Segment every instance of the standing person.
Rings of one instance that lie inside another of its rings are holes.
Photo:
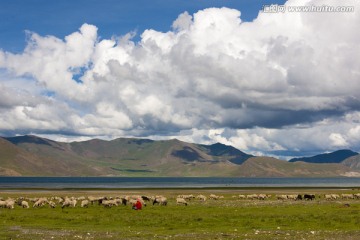
[[[136,203],[134,204],[133,205],[132,209],[137,210],[141,210],[142,208],[142,204],[139,198],[138,198]]]

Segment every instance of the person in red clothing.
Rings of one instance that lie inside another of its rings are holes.
[[[135,204],[134,203],[132,208],[135,210],[141,210],[142,208],[142,204],[140,200],[141,199],[137,199],[137,201]]]

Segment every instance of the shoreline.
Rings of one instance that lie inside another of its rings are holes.
[[[360,178],[215,178],[211,177],[205,178],[180,178],[176,177],[168,178],[150,178],[146,177],[142,178],[138,177],[124,178],[73,177],[63,178],[54,177],[52,178],[46,177],[16,178],[0,177],[0,192],[44,192],[48,191],[69,192],[78,192],[82,191],[95,192],[115,192],[124,191],[128,192],[135,191],[150,191],[157,192],[161,191],[174,192],[186,191],[203,192],[215,191],[230,192],[240,192],[273,191],[277,192],[284,191],[320,191],[323,189],[327,191],[350,191],[355,190],[360,191]]]
[[[138,188],[0,188],[0,193],[37,193],[46,192],[50,193],[55,192],[64,193],[68,192],[72,193],[101,192],[106,192],[110,193],[114,192],[158,192],[160,191],[169,193],[174,192],[212,192],[210,191],[226,193],[247,192],[284,192],[284,193],[297,191],[295,192],[320,191],[318,192],[334,191],[349,191],[360,192],[360,186],[352,187],[337,187],[339,186],[331,187],[308,187],[302,186],[304,187],[206,187],[196,188],[192,187],[184,188],[179,187],[179,188]]]

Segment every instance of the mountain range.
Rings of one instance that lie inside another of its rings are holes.
[[[176,139],[157,141],[148,139],[128,138],[120,138],[109,141],[94,139],[86,141],[65,143],[51,140],[31,135],[12,137],[0,137],[0,176],[170,176],[183,177],[187,176],[206,177],[325,177],[352,176],[360,177],[360,158],[358,153],[347,150],[341,150],[333,153],[323,154],[307,158],[295,159],[287,161],[265,156],[254,156],[243,152],[236,148],[219,143],[206,145],[183,142]]]
[[[351,151],[351,150],[344,149],[342,150],[338,150],[334,152],[321,154],[314,156],[310,157],[294,158],[289,160],[289,162],[296,162],[301,161],[311,163],[340,163],[346,159],[350,157],[358,155],[358,153],[356,152]]]

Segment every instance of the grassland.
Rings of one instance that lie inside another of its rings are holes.
[[[138,194],[151,195],[161,194],[169,198],[168,206],[153,206],[149,204],[140,211],[133,211],[130,206],[120,206],[109,208],[97,205],[92,205],[87,208],[76,207],[63,209],[59,206],[53,209],[47,207],[23,209],[18,205],[13,209],[0,208],[0,239],[117,239],[360,239],[360,200],[326,200],[322,197],[324,193],[354,193],[360,191],[349,189],[174,189],[142,190],[82,191],[78,190],[66,191],[0,191],[0,198],[69,196],[113,196]],[[209,196],[211,192],[225,197],[221,199],[202,202],[195,199],[191,200],[188,206],[176,205],[175,199],[178,194],[202,194]],[[288,200],[282,201],[275,198],[276,194],[294,194],[315,193],[317,198],[313,201],[294,201]],[[271,194],[271,198],[266,200],[242,200],[233,196],[253,193],[260,193]]]

